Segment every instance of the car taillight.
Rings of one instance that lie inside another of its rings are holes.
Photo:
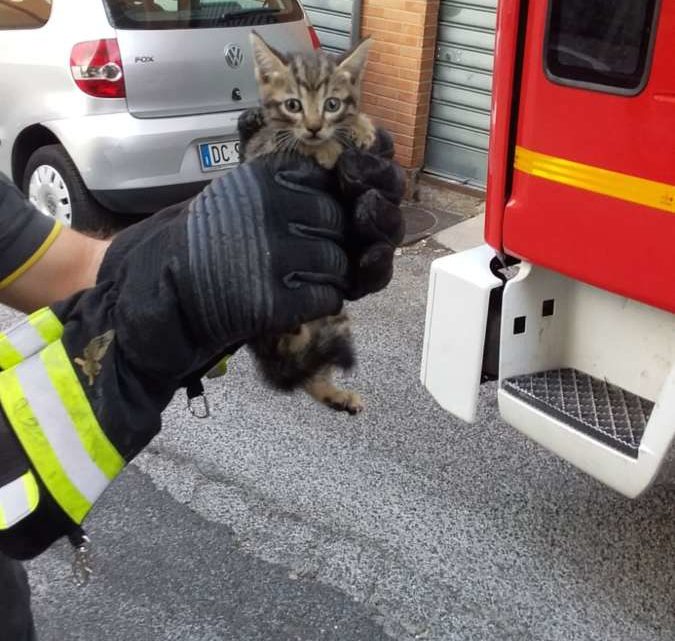
[[[79,43],[74,46],[71,53],[71,71],[76,84],[86,94],[101,98],[124,98],[126,94],[121,56],[116,39],[102,39]]]
[[[320,49],[321,45],[319,38],[313,26],[309,25],[308,28],[312,44],[312,45],[315,50]]]

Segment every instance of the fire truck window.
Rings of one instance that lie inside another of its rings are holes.
[[[588,86],[602,90],[633,94],[641,90],[647,77],[657,0],[551,0],[548,33],[546,47],[546,67],[550,78],[564,84]]]

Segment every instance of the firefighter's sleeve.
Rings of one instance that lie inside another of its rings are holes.
[[[0,338],[0,551],[15,558],[33,558],[62,536],[77,532],[96,500],[118,474],[159,431],[161,413],[185,380],[201,371],[229,349],[262,333],[285,331],[311,319],[338,313],[347,287],[348,261],[343,249],[344,217],[340,204],[326,192],[333,185],[326,172],[303,159],[273,162],[261,161],[242,166],[216,180],[188,205],[165,213],[144,224],[142,236],[132,229],[115,239],[103,263],[98,285],[48,309],[39,310]]]
[[[61,225],[53,219],[39,213],[23,196],[7,177],[0,173],[0,290],[7,287],[43,256],[61,231]]]

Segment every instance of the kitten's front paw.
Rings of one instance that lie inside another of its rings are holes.
[[[247,132],[256,132],[265,126],[265,122],[264,111],[262,107],[256,107],[254,108],[249,108],[241,114],[238,120],[238,124],[239,128],[244,130]]]
[[[357,120],[356,124],[353,129],[352,134],[353,141],[356,147],[360,149],[368,149],[373,146],[377,138],[375,126],[367,116],[361,114]]]
[[[241,162],[245,162],[248,144],[251,140],[259,131],[265,127],[265,121],[264,110],[259,107],[257,108],[251,108],[243,112],[238,119],[238,132],[240,140],[239,153]]]
[[[337,163],[339,157],[343,150],[342,145],[336,141],[331,140],[319,148],[314,155],[316,161],[324,168],[331,171]]]

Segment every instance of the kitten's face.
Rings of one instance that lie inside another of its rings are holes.
[[[291,149],[300,142],[308,146],[318,146],[334,138],[348,144],[349,128],[358,112],[360,97],[360,82],[370,43],[367,39],[339,60],[321,52],[293,55],[287,59],[267,45],[255,32],[251,37],[256,63],[256,74],[268,124],[278,131],[282,148]]]

